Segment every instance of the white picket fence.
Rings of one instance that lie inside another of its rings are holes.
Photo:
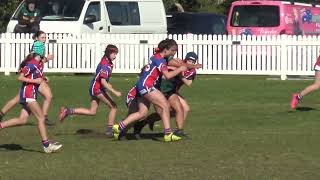
[[[44,72],[84,73],[91,73],[95,71],[96,66],[99,62],[103,54],[104,49],[108,43],[115,44],[119,49],[119,53],[115,63],[114,73],[139,73],[142,66],[148,62],[148,58],[153,54],[154,49],[159,42],[167,37],[175,39],[179,45],[178,51],[175,57],[183,58],[187,52],[192,51],[196,52],[199,56],[199,63],[203,64],[203,68],[198,70],[198,74],[270,75],[279,75],[282,79],[286,79],[287,75],[313,75],[313,66],[319,54],[320,42],[320,37],[312,36],[238,36],[204,35],[191,35],[141,34],[85,34],[81,35],[59,34],[49,34],[46,46],[47,53],[55,54],[55,59],[47,64]],[[11,72],[16,72],[20,63],[29,52],[33,41],[30,34],[11,34],[8,33],[0,35],[0,72],[7,74]]]

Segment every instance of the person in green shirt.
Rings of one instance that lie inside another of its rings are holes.
[[[26,0],[25,4],[20,11],[18,15],[18,23],[15,27],[14,32],[17,33],[35,33],[40,30],[40,21],[41,19],[40,12],[36,7],[36,5],[34,0]]]

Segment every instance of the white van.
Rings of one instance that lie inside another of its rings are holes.
[[[85,33],[158,33],[163,34],[167,33],[167,29],[166,14],[162,0],[47,0],[45,1],[41,0],[36,3],[36,7],[40,10],[42,18],[40,24],[40,29],[47,33],[70,33],[74,34]],[[14,32],[14,28],[18,22],[17,19],[19,12],[25,4],[24,0],[19,6],[13,15],[7,27],[7,32]]]

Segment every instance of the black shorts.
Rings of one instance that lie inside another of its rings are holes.
[[[163,93],[166,98],[167,99],[168,99],[173,95],[175,94],[180,97],[184,99],[185,98],[176,91],[170,91],[168,92]]]
[[[31,110],[30,109],[27,105],[27,103],[19,103],[21,104],[23,109],[26,110],[29,115],[31,114]]]
[[[167,100],[168,99],[174,94],[177,94],[177,92],[175,91],[171,91],[167,92],[163,92],[163,93]]]

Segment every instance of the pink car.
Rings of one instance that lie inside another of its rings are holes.
[[[233,2],[230,9],[226,27],[229,35],[278,35],[282,34],[295,35],[320,35],[320,6],[313,4],[296,3],[292,1],[291,2],[279,1],[265,1],[261,0],[257,1],[251,0],[247,0],[245,1],[237,1]]]

